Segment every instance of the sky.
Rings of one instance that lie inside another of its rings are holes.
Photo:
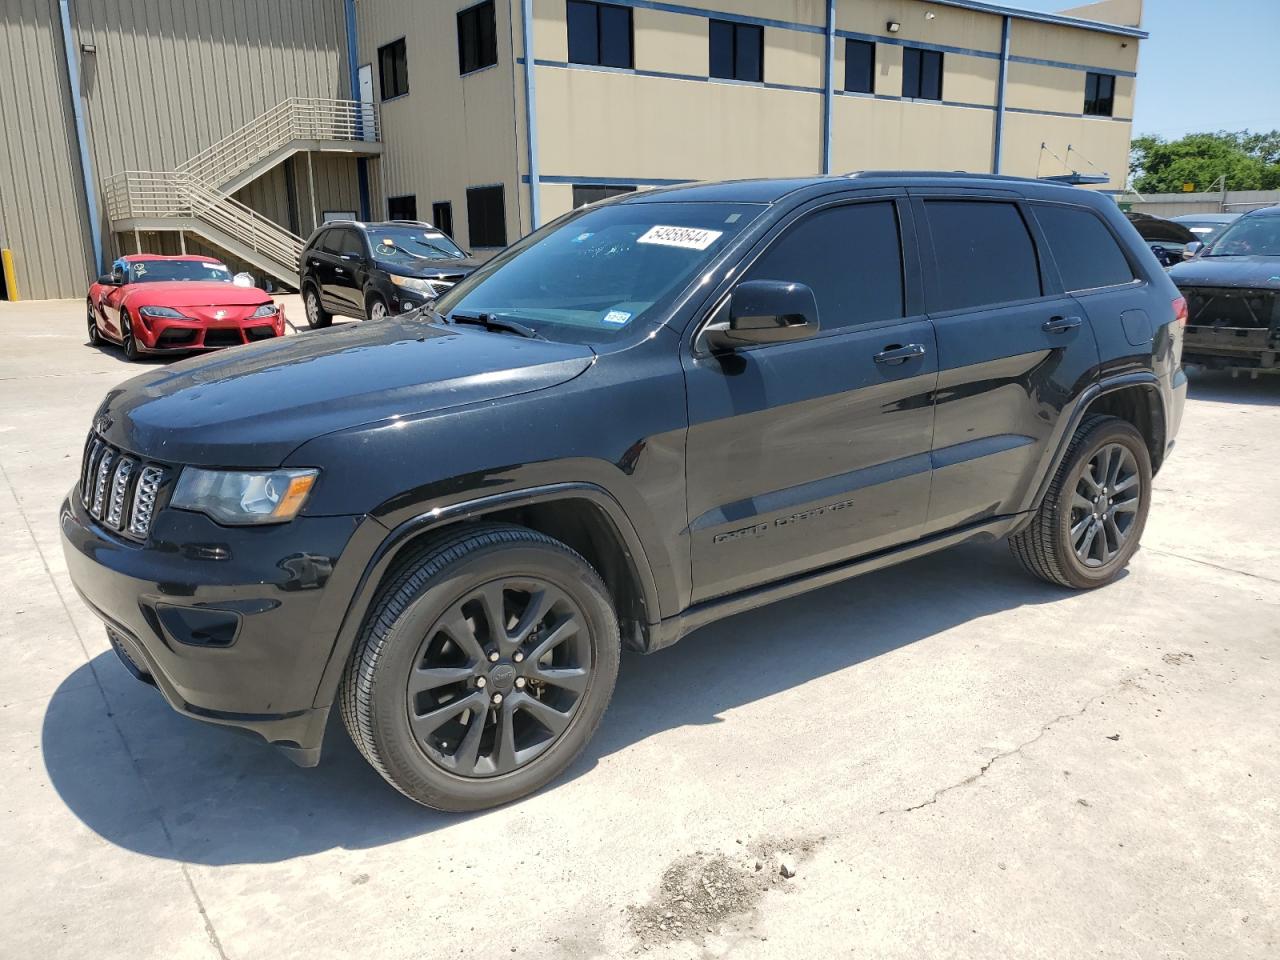
[[[1249,129],[1254,131],[1280,129],[1280,0],[1145,0],[1143,29],[1151,35],[1140,47],[1133,135],[1157,134],[1172,139],[1193,132]],[[1078,5],[1086,0],[1003,0],[1010,6],[1051,12]]]

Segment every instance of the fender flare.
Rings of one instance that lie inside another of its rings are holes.
[[[557,500],[586,499],[602,509],[618,535],[644,599],[647,627],[655,626],[660,620],[659,595],[648,557],[634,526],[621,505],[606,489],[595,483],[572,481],[519,489],[463,501],[418,513],[390,529],[367,561],[341,621],[313,703],[317,707],[331,707],[346,662],[384,575],[407,544],[425,533],[458,522],[476,519],[497,511]]]

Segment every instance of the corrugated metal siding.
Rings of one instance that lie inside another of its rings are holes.
[[[5,0],[0,22],[0,247],[13,249],[19,294],[24,300],[83,295],[93,266],[68,86],[57,0]]]

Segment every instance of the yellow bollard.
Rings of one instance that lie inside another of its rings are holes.
[[[0,250],[0,266],[3,270],[4,285],[7,299],[15,302],[19,300],[15,269],[11,249],[5,248]]]

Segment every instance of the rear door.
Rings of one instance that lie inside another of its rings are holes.
[[[925,533],[934,533],[1019,510],[1043,457],[1055,439],[1063,409],[1097,373],[1098,353],[1093,334],[1080,306],[1063,290],[1055,272],[1047,266],[1042,235],[1028,205],[1015,195],[995,196],[923,188],[910,191],[921,230],[927,303],[937,336],[939,370],[932,451],[933,483]]]
[[[929,454],[937,355],[931,323],[922,315],[914,237],[904,195],[900,193],[854,202],[824,200],[795,215],[750,255],[740,275],[743,280],[764,279],[805,283],[814,290],[822,330],[808,340],[757,346],[718,356],[692,350],[684,357],[690,422],[686,458],[694,602],[723,595],[914,539],[925,521],[929,492]]]
[[[336,241],[335,228],[328,228],[317,234],[302,254],[304,278],[311,278],[319,288],[322,302],[329,309],[329,299],[326,289],[331,283],[333,265],[337,247],[329,246]]]
[[[333,309],[355,316],[364,316],[362,280],[368,253],[365,240],[361,232],[348,226],[334,230],[335,239],[335,254],[332,260],[332,270],[327,291],[328,297],[334,305]]]

